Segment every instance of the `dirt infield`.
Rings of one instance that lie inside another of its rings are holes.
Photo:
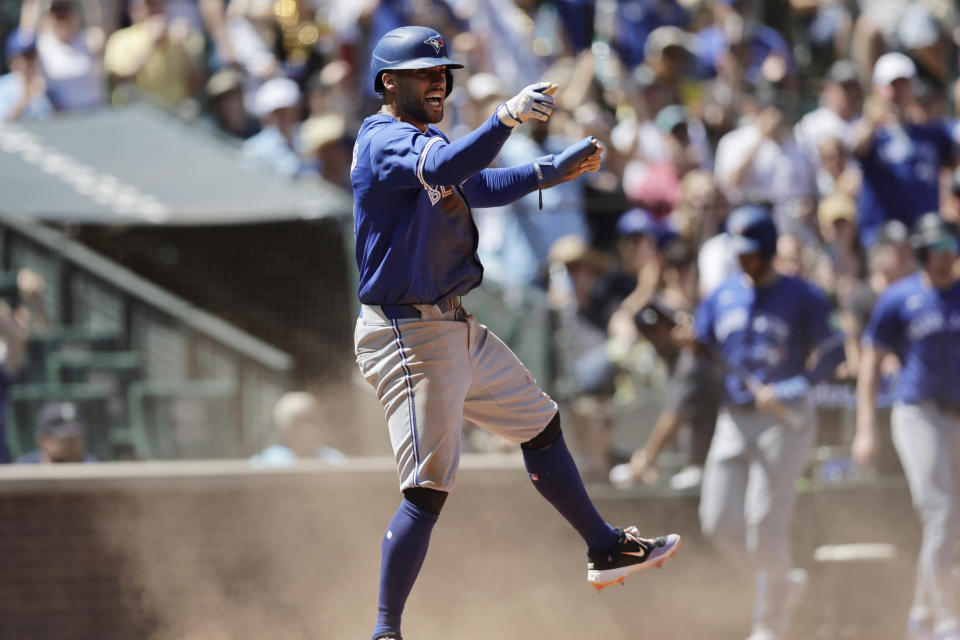
[[[0,594],[0,617],[6,621],[2,638],[198,640],[296,639],[349,640],[369,638],[375,606],[380,536],[399,499],[390,460],[364,460],[344,470],[313,466],[286,473],[254,472],[243,463],[102,466],[59,471],[59,477],[0,478],[0,511],[4,520],[6,586]],[[697,533],[695,497],[629,494],[601,488],[591,490],[602,512],[615,524],[637,523],[645,535],[674,530],[684,535],[683,549],[659,571],[642,572],[598,595],[585,583],[583,544],[532,488],[516,457],[481,463],[468,459],[437,529],[420,579],[408,603],[404,634],[410,640],[568,639],[741,640],[747,635],[751,585],[745,573],[717,559]],[[892,486],[821,491],[802,495],[795,529],[798,564],[810,570],[811,582],[792,635],[792,640],[899,640],[912,591],[913,561],[920,534],[901,483]],[[894,543],[898,553],[890,560],[819,563],[812,559],[817,546],[855,542]]]

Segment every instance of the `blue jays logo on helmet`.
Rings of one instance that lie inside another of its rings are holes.
[[[423,41],[424,43],[429,45],[433,47],[435,51],[439,54],[440,50],[445,47],[445,42],[439,35],[435,35]]]
[[[446,40],[434,29],[421,26],[405,26],[390,31],[382,36],[375,46],[372,53],[371,64],[374,91],[381,95],[384,91],[382,76],[386,71],[423,69],[441,66],[446,67],[447,87],[447,95],[452,90],[453,77],[449,70],[463,67],[463,65],[447,57]]]

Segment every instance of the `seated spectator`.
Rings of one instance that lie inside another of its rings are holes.
[[[299,86],[292,80],[280,77],[267,81],[258,89],[254,99],[254,113],[260,120],[262,128],[260,132],[247,140],[243,145],[243,152],[245,156],[260,164],[268,166],[284,176],[293,177],[301,171],[302,164],[296,149],[296,143],[300,120],[301,96]]]
[[[131,0],[129,9],[132,26],[115,31],[107,40],[104,63],[108,73],[118,85],[132,84],[148,95],[168,105],[175,106],[192,96],[203,85],[202,56],[205,45],[203,36],[192,29],[185,19],[169,20],[165,11],[165,0]],[[114,103],[126,101],[123,94],[115,91],[113,97]]]
[[[46,82],[37,55],[35,34],[20,30],[16,30],[8,36],[5,46],[5,55],[10,69],[10,73],[0,76],[0,122],[38,119],[47,117],[53,114],[54,108],[46,94]]]
[[[351,188],[349,170],[352,159],[352,139],[347,135],[345,118],[337,113],[309,117],[300,127],[300,149],[304,163],[325,180],[346,190]]]
[[[863,180],[858,204],[860,240],[865,247],[873,246],[884,223],[897,219],[908,228],[925,212],[940,210],[940,169],[951,164],[956,160],[955,144],[943,123],[919,123],[911,116],[915,102],[914,83],[917,73],[912,59],[900,53],[888,53],[878,59],[873,72],[874,95],[864,107],[864,115],[854,126],[850,133],[853,156],[859,161]]]
[[[857,235],[856,202],[847,194],[834,194],[822,200],[818,207],[818,222],[825,252],[835,265],[837,277],[858,279],[864,275],[864,260]]]
[[[75,404],[67,402],[46,404],[38,414],[35,431],[38,448],[23,455],[15,460],[15,464],[28,464],[96,462],[96,458],[86,450],[86,425],[80,416]]]
[[[821,139],[816,150],[817,168],[815,178],[818,197],[825,198],[835,194],[855,197],[859,195],[862,179],[859,168],[853,160],[841,139],[833,137],[826,137]]]
[[[256,123],[248,116],[244,106],[243,87],[243,76],[238,70],[229,67],[221,70],[212,75],[206,85],[207,96],[214,120],[220,130],[233,136],[245,139],[252,137],[258,130]]]
[[[77,9],[76,0],[55,0],[51,3],[45,26],[38,35],[37,48],[39,57],[47,82],[48,94],[56,108],[60,111],[87,109],[103,105],[106,101],[105,79],[102,61],[104,46],[104,31],[98,27],[81,28],[80,19]]]
[[[313,459],[336,463],[340,463],[346,460],[346,456],[340,451],[323,443],[324,435],[324,424],[323,409],[315,396],[307,391],[287,392],[279,398],[273,408],[273,419],[275,443],[251,457],[250,462],[257,466],[282,467],[294,465],[297,459]]]

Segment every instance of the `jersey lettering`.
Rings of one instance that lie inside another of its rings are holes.
[[[945,323],[943,315],[940,310],[932,310],[921,314],[910,321],[907,331],[908,338],[913,341],[917,341],[934,334],[943,331],[945,327]]]
[[[748,314],[746,308],[735,308],[722,314],[715,325],[714,332],[718,341],[722,342],[732,334],[745,328],[748,322]]]

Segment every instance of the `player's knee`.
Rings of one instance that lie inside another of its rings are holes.
[[[406,500],[420,508],[434,514],[439,515],[442,509],[448,494],[447,492],[423,487],[412,487],[403,491]]]
[[[542,449],[552,444],[562,436],[560,424],[560,419],[559,412],[557,412],[543,430],[536,436],[530,440],[521,444],[522,449],[533,450]]]

